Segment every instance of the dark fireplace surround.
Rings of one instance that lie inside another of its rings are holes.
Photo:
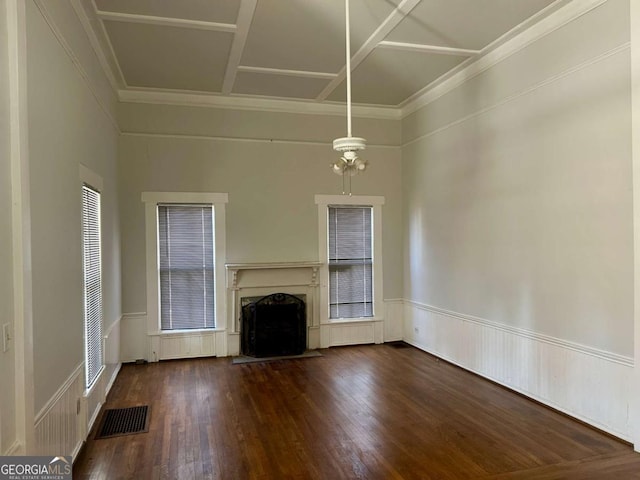
[[[276,293],[262,297],[245,297],[241,299],[241,353],[248,356],[261,357],[296,355],[302,354],[306,349],[306,309],[304,295],[296,296],[285,293]]]

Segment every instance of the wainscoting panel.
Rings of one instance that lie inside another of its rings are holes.
[[[159,336],[160,350],[159,360],[183,358],[214,356],[216,355],[216,345],[215,332],[210,333],[188,334],[164,335]]]
[[[384,326],[382,321],[375,321],[367,322],[357,321],[359,322],[347,323],[322,324],[320,327],[321,348],[325,348],[337,346],[375,343],[382,343]]]
[[[73,372],[37,415],[35,421],[36,454],[57,456],[66,455],[76,456],[96,420],[108,393],[120,369],[120,327],[121,321],[119,317],[107,327],[103,340],[103,349],[105,365],[90,391],[85,392],[85,381],[84,362],[77,366]]]
[[[398,341],[403,339],[403,318],[404,308],[402,299],[390,299],[388,300],[384,300],[385,309],[384,322],[384,342]]]
[[[123,314],[121,324],[121,342],[120,347],[121,361],[124,363],[133,362],[139,359],[145,359],[151,362],[152,358],[148,356],[147,319],[146,312],[131,313]]]
[[[36,454],[57,456],[68,455],[76,455],[83,441],[81,430],[78,402],[82,396],[84,383],[84,363],[76,368],[73,373],[50,400],[36,416],[35,421],[35,432]]]
[[[413,302],[404,301],[404,340],[421,349],[548,405],[627,441],[633,440],[629,411],[633,359],[558,339]]]

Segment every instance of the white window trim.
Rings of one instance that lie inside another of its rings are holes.
[[[226,298],[225,275],[226,248],[225,217],[225,206],[228,201],[228,194],[224,193],[166,192],[142,192],[142,200],[145,204],[146,257],[147,303],[147,335],[168,335],[222,331],[226,330]],[[215,254],[214,280],[215,286],[215,328],[211,329],[183,330],[161,330],[160,321],[159,273],[158,264],[158,227],[157,206],[162,203],[176,203],[211,204],[214,210]]]
[[[88,185],[99,192],[102,193],[104,189],[103,186],[103,181],[102,177],[87,167],[79,163],[79,175],[81,183]]]
[[[102,358],[102,364],[92,384],[87,389],[86,382],[87,373],[86,354],[86,340],[83,333],[83,339],[84,347],[83,358],[84,372],[83,376],[84,394],[85,397],[90,396],[95,389],[101,382],[101,378],[105,370],[105,345],[104,322],[104,303],[103,306],[103,315],[101,328],[102,330],[101,338]],[[103,177],[84,165],[79,163],[79,177],[81,186],[86,185],[100,193],[102,202],[102,196],[104,189]],[[103,285],[103,279],[101,278],[101,285]],[[80,198],[82,203],[82,192]],[[101,265],[101,276],[103,273]],[[84,318],[83,320],[83,330],[84,328]],[[102,247],[102,238],[101,241],[101,249]],[[82,216],[80,221],[82,222]],[[102,207],[101,212],[102,215]]]
[[[382,196],[357,196],[335,195],[315,195],[315,202],[318,207],[319,257],[321,263],[320,274],[320,324],[327,324],[380,321],[384,319],[383,283],[382,246],[382,207],[386,199]],[[328,208],[331,205],[371,206],[373,211],[373,298],[374,316],[357,318],[341,319],[329,319],[329,290],[328,247]]]

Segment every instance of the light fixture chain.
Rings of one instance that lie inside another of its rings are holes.
[[[345,0],[346,35],[346,69],[347,103],[347,137],[352,137],[352,123],[351,100],[351,64],[350,41],[350,27],[349,0]]]
[[[349,195],[351,195],[351,187],[352,181],[350,177],[364,171],[367,167],[367,161],[358,157],[358,152],[365,149],[366,141],[364,138],[352,136],[352,113],[351,68],[350,27],[350,9],[349,0],[345,0],[345,43],[346,69],[347,121],[347,136],[342,138],[338,138],[333,141],[333,149],[342,154],[341,158],[332,163],[332,168],[333,172],[342,176],[343,195],[348,190]]]

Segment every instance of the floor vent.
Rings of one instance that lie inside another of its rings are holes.
[[[149,416],[149,405],[126,408],[112,409],[105,410],[98,432],[95,438],[100,439],[148,432]]]

